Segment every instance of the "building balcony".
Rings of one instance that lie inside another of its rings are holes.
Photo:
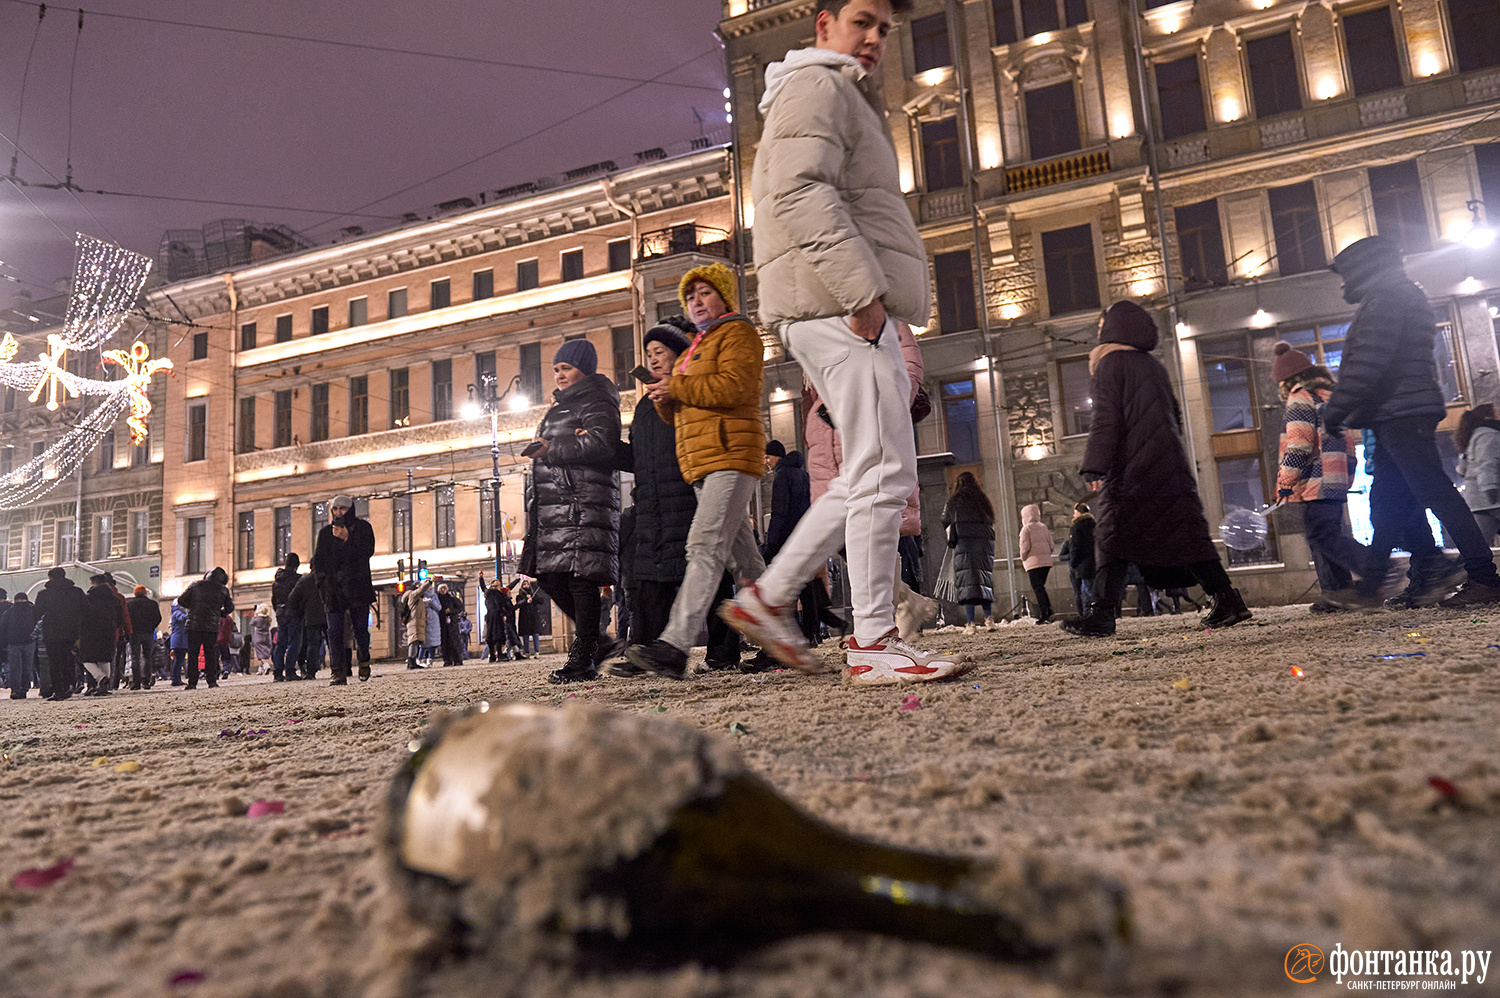
[[[1006,185],[1008,193],[1018,193],[1092,177],[1110,172],[1110,152],[1107,147],[1093,150],[1073,153],[1006,169]]]
[[[1500,100],[1500,69],[1489,69],[1465,75],[1451,75],[1419,81],[1403,88],[1359,97],[1349,94],[1311,103],[1296,111],[1268,118],[1243,120],[1211,128],[1205,132],[1165,141],[1159,145],[1161,168],[1166,171],[1185,169],[1201,164],[1342,136],[1354,137],[1361,131],[1461,110],[1466,107]]]
[[[971,211],[969,192],[965,186],[916,195],[908,200],[914,201],[919,224],[924,224],[968,217]]]
[[[728,260],[732,259],[732,243],[730,233],[721,229],[690,224],[644,233],[639,238],[637,260],[648,260],[686,253],[698,253]]]

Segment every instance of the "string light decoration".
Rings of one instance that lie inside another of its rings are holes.
[[[102,362],[122,368],[123,376],[115,379],[90,379],[67,370],[67,354],[97,349],[120,329],[152,266],[150,258],[79,233],[74,284],[62,330],[47,336],[47,347],[35,361],[16,362],[21,345],[9,331],[0,336],[0,385],[16,390],[33,403],[45,401],[46,408],[55,413],[69,398],[98,398],[100,404],[80,415],[58,440],[0,481],[0,510],[15,510],[35,502],[72,474],[127,410],[132,443],[142,445],[147,435],[146,419],[152,408],[147,394],[154,373],[172,368],[170,359],[150,359],[147,344],[138,341],[127,350],[102,351]]]

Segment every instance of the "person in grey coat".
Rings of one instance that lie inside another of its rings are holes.
[[[1454,434],[1454,443],[1462,451],[1457,467],[1458,473],[1464,477],[1463,494],[1487,545],[1493,545],[1500,528],[1500,419],[1496,415],[1493,403],[1483,403],[1463,413]]]

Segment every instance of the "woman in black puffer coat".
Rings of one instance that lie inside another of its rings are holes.
[[[1108,636],[1115,632],[1115,612],[1123,597],[1129,563],[1137,564],[1151,588],[1176,588],[1198,582],[1210,596],[1211,606],[1202,623],[1211,627],[1228,627],[1251,616],[1229,579],[1213,545],[1181,433],[1181,413],[1166,370],[1150,353],[1158,343],[1158,329],[1152,316],[1133,302],[1119,301],[1100,317],[1099,344],[1089,355],[1093,415],[1081,475],[1100,496],[1095,504],[1097,565],[1092,609],[1086,616],[1063,623],[1063,630],[1079,636]]]
[[[536,432],[526,545],[521,562],[521,573],[535,576],[546,593],[575,624],[576,637],[566,664],[548,676],[555,683],[589,680],[597,677],[601,608],[600,587],[616,583],[621,500],[617,464],[621,443],[620,396],[610,379],[597,373],[596,350],[586,339],[566,340],[554,357],[555,401],[543,418]]]
[[[956,601],[965,606],[966,622],[965,633],[974,633],[976,607],[982,611],[985,626],[992,630],[994,626],[993,617],[994,509],[973,473],[965,472],[958,476],[954,490],[942,513],[941,521],[946,533],[948,546],[953,549],[953,563]]]
[[[106,696],[110,691],[108,678],[115,650],[117,630],[123,626],[125,614],[114,591],[100,575],[90,578],[91,586],[85,597],[87,608],[82,620],[79,647],[79,657],[94,684],[86,695]]]

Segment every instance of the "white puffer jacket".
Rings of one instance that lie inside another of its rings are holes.
[[[901,191],[895,151],[882,115],[857,83],[866,73],[855,58],[812,47],[792,52],[766,69],[767,88],[760,105],[765,121],[752,176],[754,250],[762,323],[774,330],[792,321],[847,315],[881,297],[890,316],[920,327],[929,324],[930,289],[926,251]]]

